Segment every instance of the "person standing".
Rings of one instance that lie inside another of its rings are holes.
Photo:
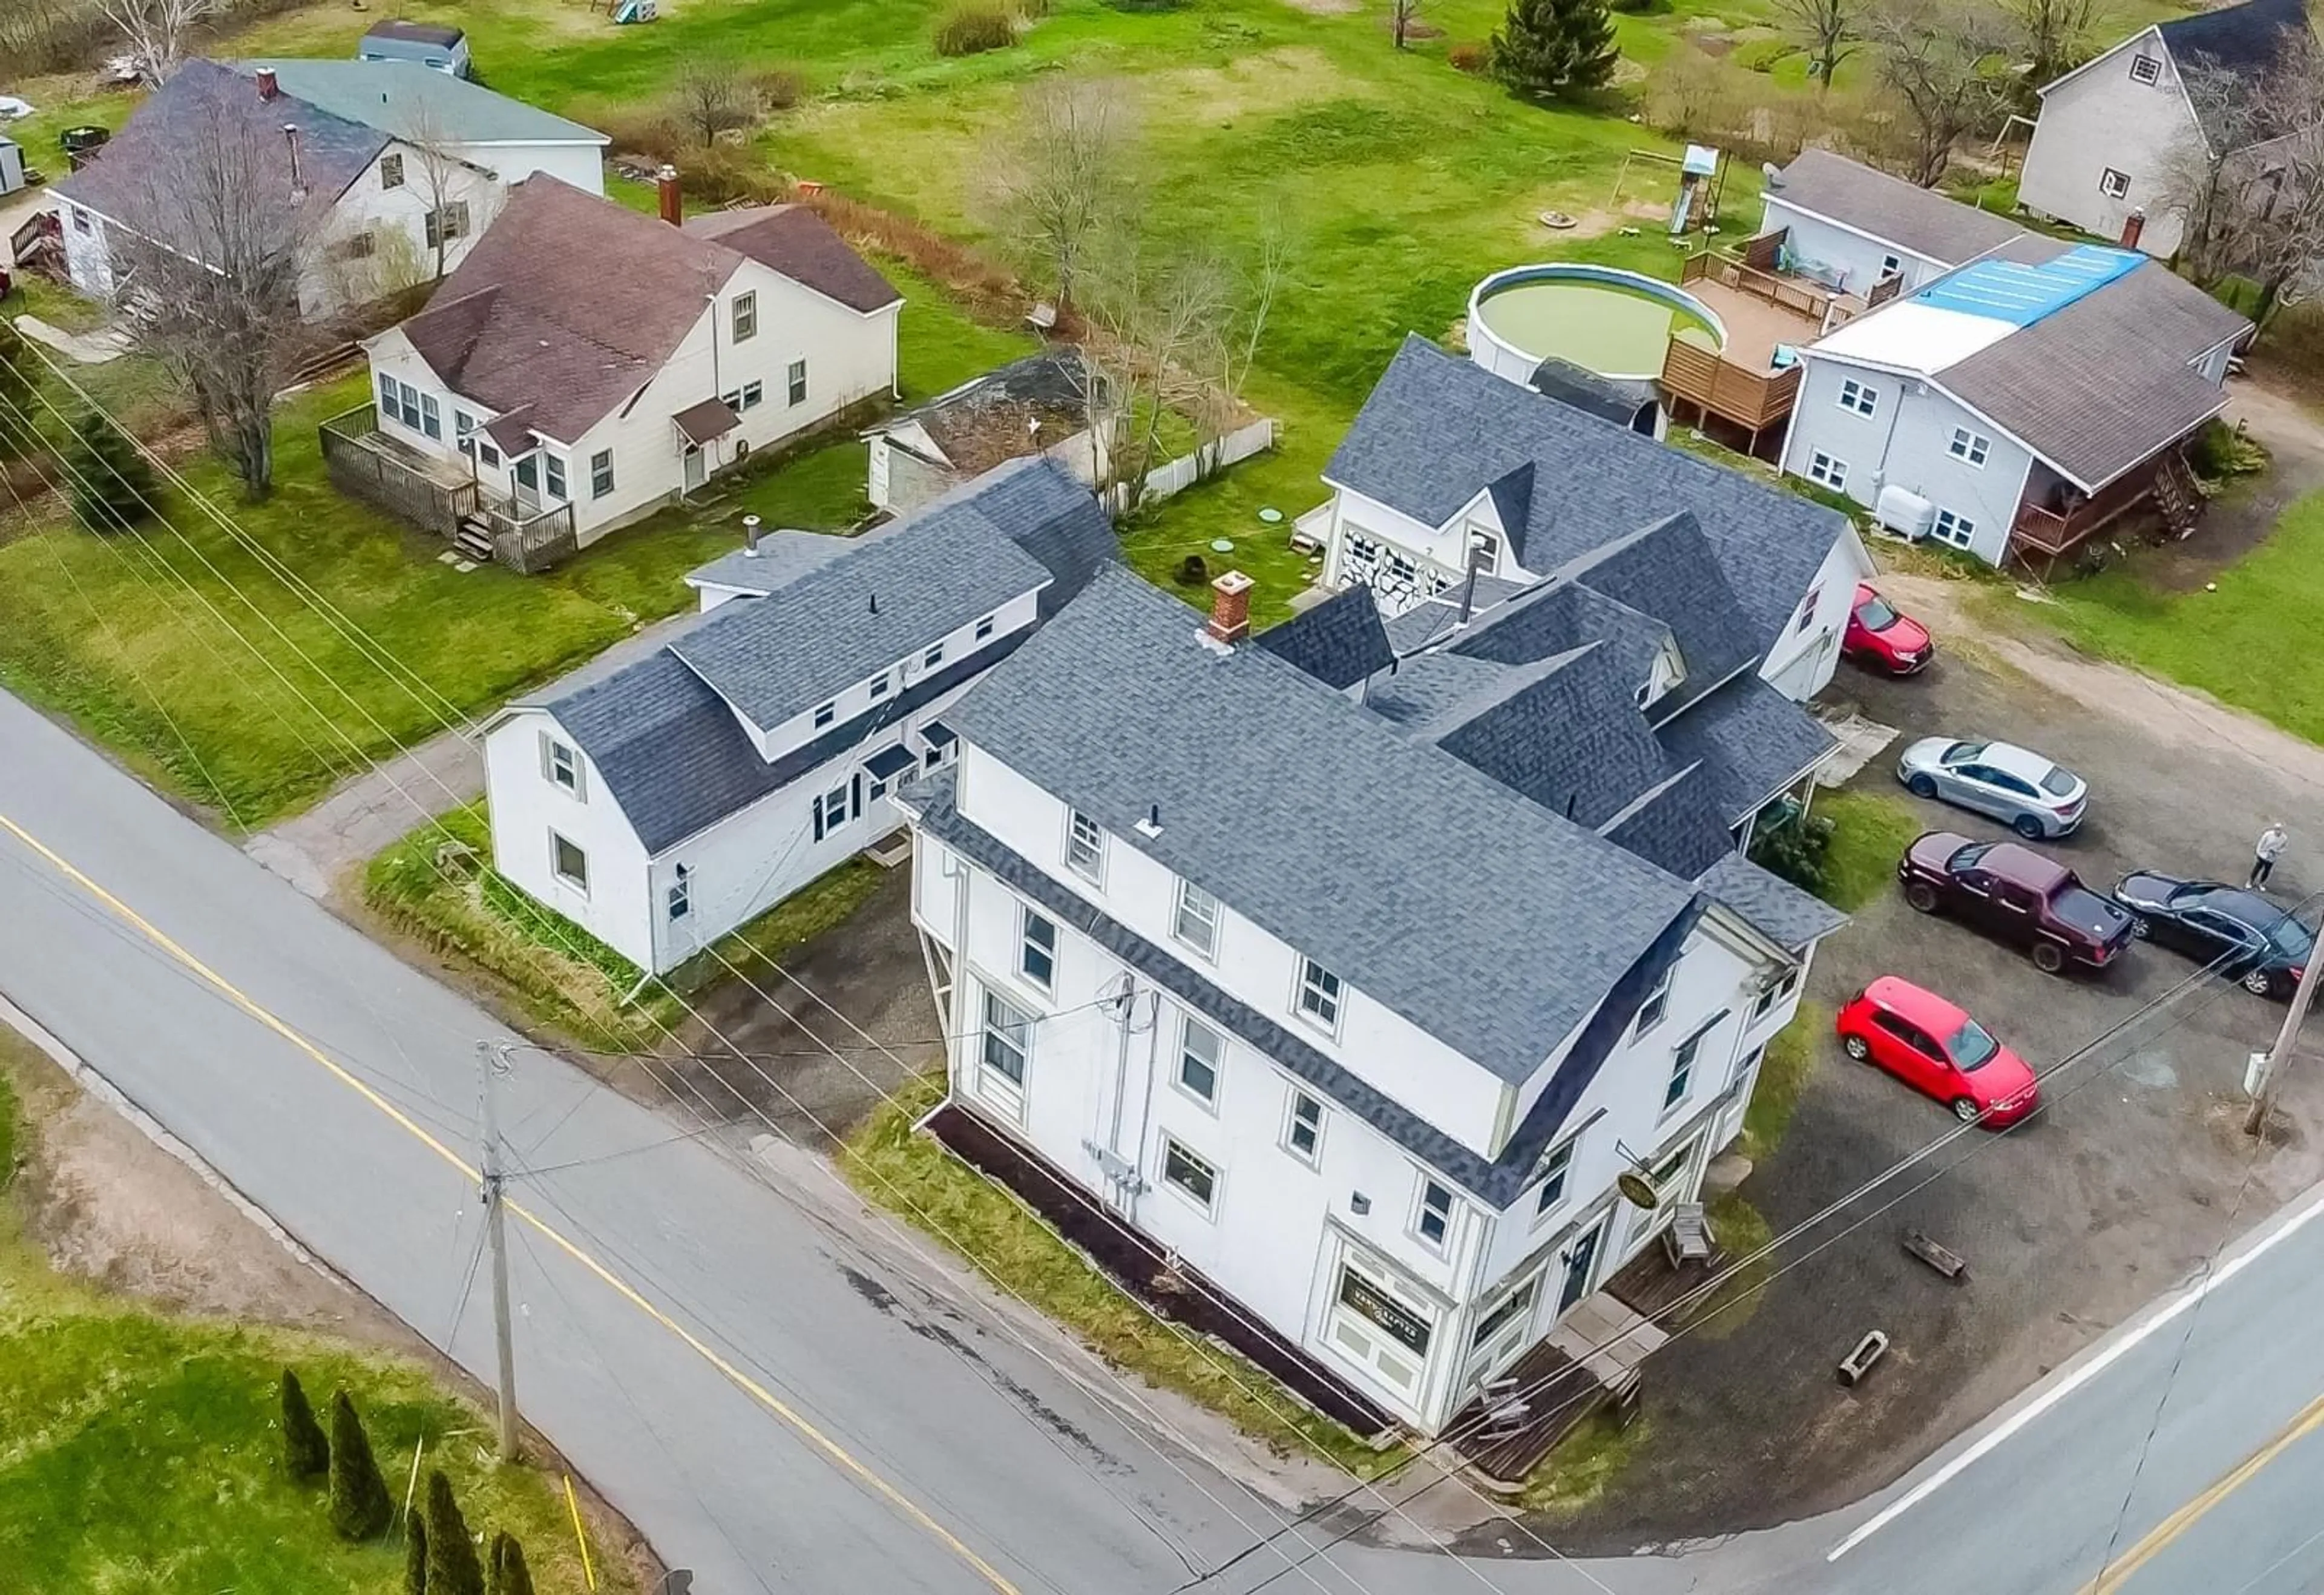
[[[2264,889],[2273,868],[2288,843],[2288,834],[2280,821],[2271,821],[2255,842],[2255,859],[2247,882],[2248,889]]]

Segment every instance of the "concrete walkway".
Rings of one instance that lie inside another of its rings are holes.
[[[128,350],[127,336],[111,326],[86,334],[71,333],[29,314],[14,318],[15,327],[24,337],[56,350],[82,364],[103,364],[116,359]]]
[[[342,783],[309,809],[244,841],[244,853],[313,899],[325,901],[346,876],[421,824],[479,798],[484,793],[484,770],[470,725],[446,731]],[[690,611],[648,626],[612,646],[589,663],[559,681],[562,687],[598,678],[647,655],[699,620],[699,612]]]

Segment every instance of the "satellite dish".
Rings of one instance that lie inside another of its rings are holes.
[[[1617,1190],[1624,1199],[1641,1210],[1651,1212],[1660,1205],[1660,1194],[1651,1181],[1644,1176],[1633,1170],[1623,1170],[1616,1178]]]

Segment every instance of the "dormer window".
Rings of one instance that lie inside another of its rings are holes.
[[[945,651],[944,644],[940,642],[927,649],[923,654],[921,662],[923,669],[934,669],[942,664]]]
[[[891,677],[890,672],[884,671],[871,679],[869,687],[869,696],[873,701],[885,697],[890,689]]]
[[[836,714],[836,703],[835,699],[816,706],[813,713],[813,726],[818,729],[831,725],[835,722]]]
[[[1302,957],[1296,1007],[1301,1017],[1327,1030],[1337,1032],[1345,987],[1341,979],[1312,958]]]
[[[1102,874],[1104,833],[1095,821],[1077,811],[1069,811],[1065,854],[1065,862],[1074,871],[1093,883],[1101,881]]]

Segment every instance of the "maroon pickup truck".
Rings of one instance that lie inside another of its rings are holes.
[[[1923,914],[1946,913],[1997,939],[2023,947],[2037,968],[2056,974],[2073,963],[2099,971],[2112,964],[2133,937],[2132,917],[2118,906],[2088,890],[2071,870],[2018,843],[1980,843],[1956,834],[1933,831],[1916,839],[1898,862],[1898,879],[1908,904]]]

